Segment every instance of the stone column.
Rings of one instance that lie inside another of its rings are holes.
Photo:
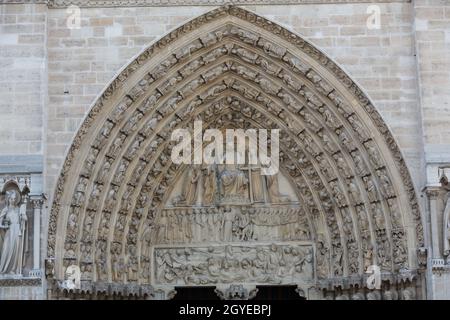
[[[33,213],[34,211],[33,220],[33,267],[28,276],[35,277],[41,277],[42,274],[40,264],[40,238],[41,230],[40,226],[43,201],[42,197],[31,197],[31,202],[33,206]]]
[[[429,213],[431,229],[431,242],[432,254],[431,252],[432,259],[442,259],[441,250],[440,251],[439,240],[440,231],[439,228],[439,216],[440,216],[437,203],[439,195],[439,190],[436,188],[428,187],[426,191],[429,203]]]

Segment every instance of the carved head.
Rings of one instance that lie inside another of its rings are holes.
[[[6,193],[6,203],[7,207],[13,207],[18,206],[18,205],[20,201],[20,195],[17,190],[13,189],[11,190],[7,190]]]

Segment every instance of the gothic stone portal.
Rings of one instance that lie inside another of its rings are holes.
[[[274,23],[238,7],[226,6],[214,10],[187,23],[152,45],[129,64],[96,101],[77,134],[67,156],[55,191],[49,225],[46,271],[50,286],[58,294],[68,266],[80,266],[82,290],[74,294],[134,295],[139,297],[168,298],[175,292],[158,288],[158,284],[229,283],[229,288],[218,289],[224,298],[232,285],[276,282],[294,284],[310,283],[319,293],[315,298],[356,299],[404,299],[423,297],[418,285],[421,275],[416,249],[423,247],[423,230],[416,195],[403,158],[392,135],[371,102],[351,79],[328,57],[300,37]],[[169,140],[175,128],[191,128],[196,119],[202,120],[205,128],[249,128],[280,129],[280,174],[275,177],[258,180],[257,168],[236,168],[223,172],[223,168],[198,168],[174,164],[170,157],[174,143]],[[365,271],[372,265],[380,267],[382,281],[380,290],[367,288]],[[253,258],[251,264],[243,257],[243,251]],[[266,261],[265,266],[258,266],[258,256]],[[309,296],[309,288],[300,288],[304,295]]]

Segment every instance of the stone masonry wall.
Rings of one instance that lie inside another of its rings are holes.
[[[44,135],[45,101],[47,95],[46,64],[47,10],[46,4],[34,5],[30,4],[26,5],[17,4],[13,5],[0,5],[0,172],[41,171],[43,166],[44,143],[45,139]]]
[[[421,107],[423,116],[423,126],[425,147],[424,154],[427,165],[427,180],[429,184],[437,182],[438,178],[437,165],[450,162],[450,2],[446,0],[415,0],[414,4],[415,28],[417,51],[417,62],[419,75]]]

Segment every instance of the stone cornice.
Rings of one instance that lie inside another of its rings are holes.
[[[287,5],[310,4],[335,4],[358,3],[408,3],[412,0],[0,0],[0,4],[47,4],[49,8],[65,8],[69,6],[74,5],[87,8],[92,7],[120,7],[163,6],[218,6],[226,4],[241,5]]]

